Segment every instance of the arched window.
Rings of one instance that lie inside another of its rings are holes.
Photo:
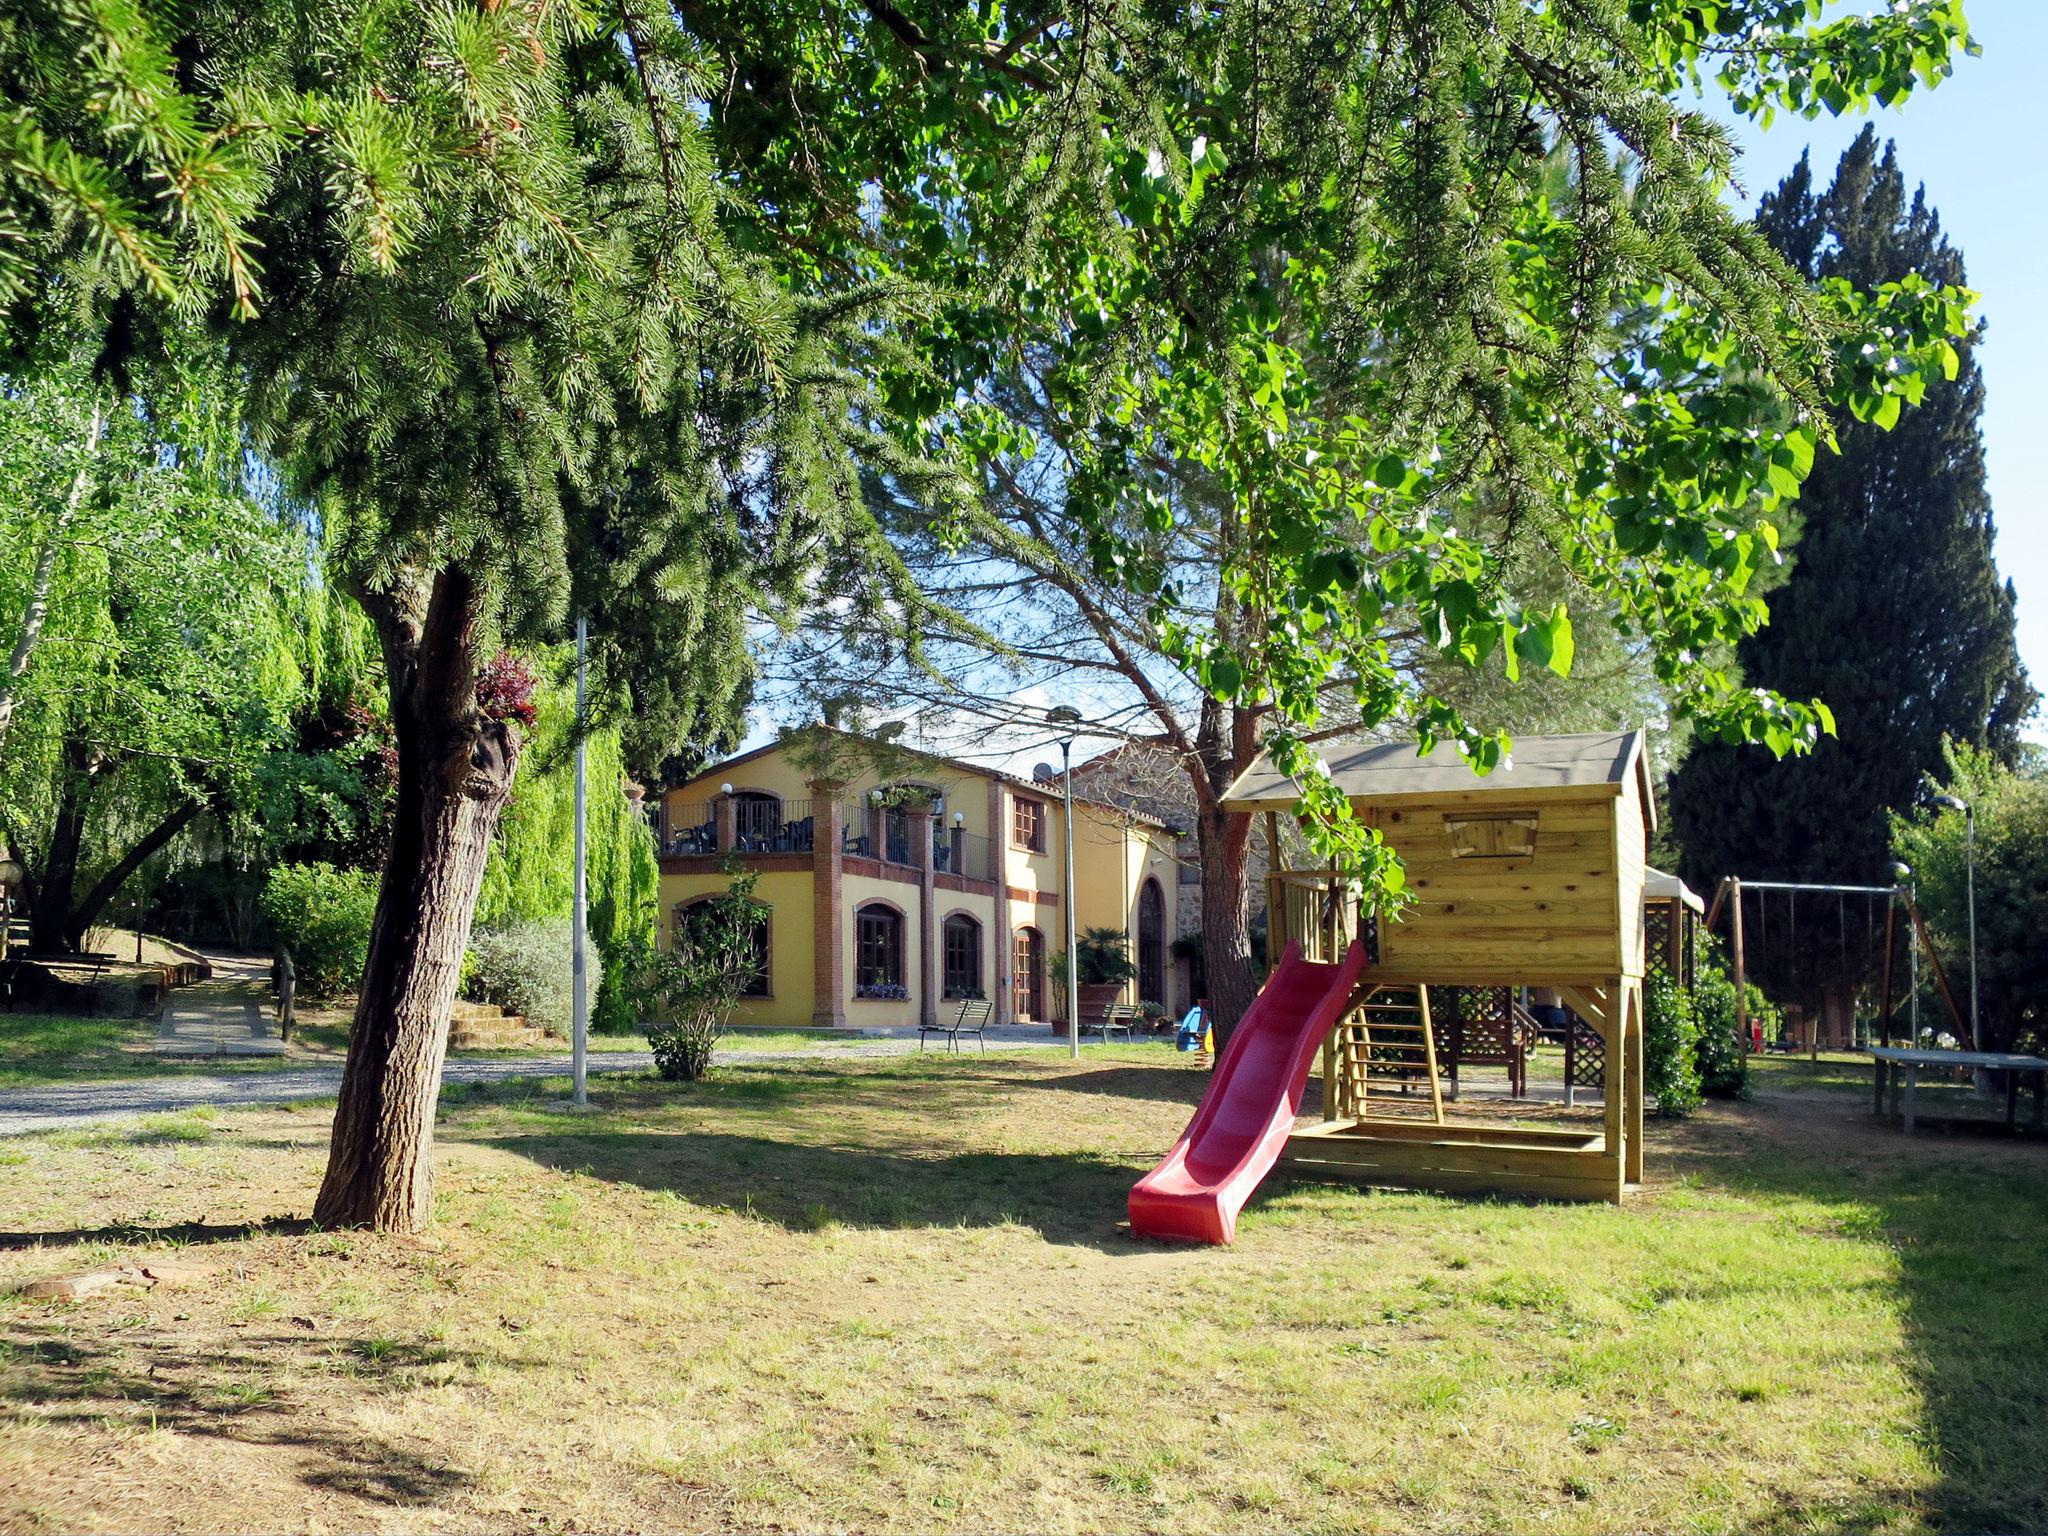
[[[750,902],[755,916],[750,932],[752,967],[741,993],[742,997],[763,998],[771,996],[772,908],[768,903]],[[673,926],[676,942],[680,945],[687,941],[692,924],[707,920],[715,910],[713,904],[722,898],[708,895],[679,905],[674,909]]]
[[[1163,892],[1157,879],[1148,878],[1141,889],[1139,904],[1137,956],[1139,1001],[1165,1004],[1165,916]]]
[[[879,903],[870,903],[856,911],[856,986],[862,993],[885,987],[902,988],[904,984],[903,916],[894,909]]]
[[[982,969],[982,926],[976,919],[966,913],[956,913],[946,919],[943,925],[943,996],[948,999],[985,997]]]
[[[1035,928],[1025,927],[1017,930],[1013,937],[1013,1015],[1021,1020],[1044,1020],[1047,1016],[1045,1005],[1045,951],[1043,934]]]

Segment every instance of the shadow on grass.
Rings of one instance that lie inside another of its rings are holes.
[[[1186,1104],[1191,1114],[1211,1080],[1209,1073],[1193,1066],[1115,1065],[1068,1075],[1050,1076],[1008,1076],[989,1079],[990,1086],[1077,1093]]]
[[[1923,1504],[1930,1527],[1949,1532],[2048,1530],[2048,1263],[2048,1159],[2035,1147],[1903,1137],[1858,1107],[1815,1097],[1801,1102],[1783,1098],[1743,1107],[1739,1132],[1670,1155],[1675,1170],[1739,1195],[1796,1197],[1835,1208],[1837,1230],[1846,1236],[1882,1235],[1896,1255],[1902,1316],[1924,1410],[1922,1437],[1942,1476],[1936,1487],[1901,1500],[1873,1495],[1834,1510],[1788,1504],[1773,1528],[1788,1532],[1873,1531],[1895,1527],[1901,1502]]]
[[[410,1391],[417,1371],[451,1362],[467,1368],[513,1361],[373,1337],[309,1334],[238,1335],[232,1347],[208,1348],[169,1338],[136,1336],[122,1341],[82,1341],[62,1316],[0,1331],[0,1353],[8,1367],[0,1376],[0,1423],[23,1414],[44,1425],[126,1423],[133,1431],[160,1430],[300,1453],[305,1457],[293,1469],[304,1484],[391,1506],[422,1506],[471,1485],[474,1476],[423,1445],[408,1445],[362,1431],[349,1409],[366,1392]],[[305,1383],[324,1381],[339,1372],[350,1388],[334,1413]]]
[[[491,1138],[492,1147],[516,1153],[542,1166],[676,1195],[707,1208],[726,1209],[802,1232],[840,1226],[888,1229],[1025,1225],[1052,1242],[1129,1255],[1140,1251],[1121,1230],[1126,1194],[1136,1175],[1128,1164],[1086,1154],[956,1153],[925,1157],[722,1133],[673,1134],[620,1132],[576,1135]]]
[[[44,1231],[0,1231],[0,1252],[76,1244],[163,1246],[181,1247],[240,1241],[260,1236],[303,1236],[318,1230],[309,1220],[283,1218],[269,1221],[215,1224],[193,1222],[156,1226],[129,1223],[90,1228]]]

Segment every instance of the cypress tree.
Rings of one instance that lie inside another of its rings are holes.
[[[1887,812],[1909,806],[1924,773],[1941,769],[1944,737],[1986,748],[2010,763],[2036,697],[2015,649],[2013,591],[1997,574],[1979,421],[1985,385],[1973,352],[1982,327],[1957,341],[1954,377],[1932,379],[1921,402],[1890,428],[1838,412],[1839,455],[1820,455],[1799,499],[1795,569],[1771,599],[1772,621],[1737,647],[1746,681],[1797,697],[1820,696],[1833,710],[1839,731],[1808,756],[1774,761],[1738,746],[1701,742],[1674,774],[1670,800],[1688,880],[1702,887],[1723,877],[1864,884],[1888,881]],[[1806,157],[1759,206],[1757,227],[1791,266],[1815,283],[1838,278],[1865,289],[1916,272],[1936,283],[1965,286],[1964,264],[1920,188],[1908,198],[1894,148],[1867,126],[1842,157],[1830,187],[1818,192]],[[1845,927],[1834,903],[1808,904],[1795,913],[1777,898],[1764,925],[1752,915],[1746,939],[1754,973],[1786,994],[1813,1000],[1825,989],[1857,983],[1866,963],[1860,920]]]

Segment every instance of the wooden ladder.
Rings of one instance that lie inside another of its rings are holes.
[[[1352,1114],[1363,1117],[1392,1110],[1404,1118],[1417,1118],[1425,1105],[1416,1090],[1426,1086],[1428,1119],[1435,1124],[1444,1124],[1443,1100],[1427,986],[1375,987],[1364,989],[1341,1027],[1338,1062]]]

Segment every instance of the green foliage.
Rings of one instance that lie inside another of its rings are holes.
[[[1666,973],[1652,974],[1644,988],[1644,1035],[1645,1089],[1654,1098],[1659,1116],[1682,1119],[1698,1107],[1702,1097],[1700,1023],[1691,995]]]
[[[327,996],[354,988],[362,975],[375,913],[378,887],[376,877],[364,871],[338,869],[328,863],[279,864],[268,874],[260,905],[276,941],[290,950],[300,989],[312,996]]]
[[[485,927],[570,917],[573,901],[574,785],[574,683],[554,682],[537,692],[538,720],[531,744],[519,763],[512,792],[487,864],[475,921]],[[592,731],[587,747],[587,858],[590,938],[604,961],[602,986],[592,985],[592,1028],[621,1033],[638,1027],[640,1009],[629,984],[641,951],[651,950],[657,912],[659,876],[653,832],[636,803],[629,797],[619,729],[609,726]]]
[[[1699,942],[1694,992],[1700,1088],[1707,1097],[1747,1098],[1749,1089],[1749,1048],[1747,1039],[1739,1035],[1735,988],[1717,941],[1702,937]],[[1770,1004],[1753,982],[1747,985],[1748,1017],[1763,1023],[1766,1040],[1774,1038],[1782,1023],[1782,1012]]]
[[[1787,694],[1825,697],[1839,730],[1806,758],[1772,762],[1737,747],[1702,741],[1670,781],[1672,819],[1687,880],[1705,890],[1721,878],[1881,884],[1888,859],[1888,813],[1908,806],[1924,773],[1940,771],[1946,736],[1987,747],[2010,762],[2035,696],[2016,651],[2014,597],[1998,574],[1979,423],[1984,387],[1972,330],[1956,339],[1913,409],[1891,425],[1849,408],[1831,414],[1841,451],[1815,462],[1800,494],[1791,574],[1772,596],[1772,623],[1737,644],[1736,660],[1748,682]],[[1923,196],[1911,193],[1894,155],[1867,126],[1842,157],[1830,185],[1818,190],[1804,161],[1761,203],[1757,225],[1796,270],[1817,283],[1846,280],[1866,289],[1915,275],[1959,288],[1966,282],[1963,262]],[[1811,904],[1787,920],[1749,926],[1745,958],[1751,974],[1778,996],[1814,1001],[1828,988],[1875,984],[1876,949],[1850,926],[1867,918],[1860,901],[1843,918],[1827,903],[1828,942],[1815,942],[1820,912]]]
[[[573,974],[572,927],[567,918],[516,920],[496,926],[481,925],[473,930],[463,972],[464,994],[478,1001],[495,1004],[523,1016],[531,1024],[559,1035],[568,1035],[573,1019]],[[604,963],[594,944],[586,953],[588,996],[594,1000],[600,996]]]
[[[1974,809],[1978,980],[1984,1050],[2040,1050],[2048,1045],[2048,1024],[2042,1011],[2048,995],[2048,807],[2048,779],[2038,750],[2024,757],[2020,771],[2005,767],[1993,754],[1951,743],[1936,790],[1962,799]],[[1962,811],[1928,809],[1894,816],[1891,827],[1895,852],[1912,868],[1919,901],[1960,1007],[1967,1017],[1970,955],[1968,909],[1968,825]],[[1921,1016],[1942,1032],[1954,1032],[1944,1004],[1923,1005]]]
[[[1079,983],[1083,985],[1121,984],[1134,978],[1138,972],[1129,950],[1129,937],[1122,929],[1107,927],[1092,927],[1081,930],[1076,941]],[[1064,961],[1059,964],[1059,974],[1064,975]]]
[[[727,892],[690,906],[677,926],[672,947],[656,956],[642,983],[659,1019],[649,1030],[649,1042],[662,1077],[695,1082],[710,1072],[717,1043],[759,961],[754,939],[760,914],[752,895],[758,878],[752,871],[733,870]]]

